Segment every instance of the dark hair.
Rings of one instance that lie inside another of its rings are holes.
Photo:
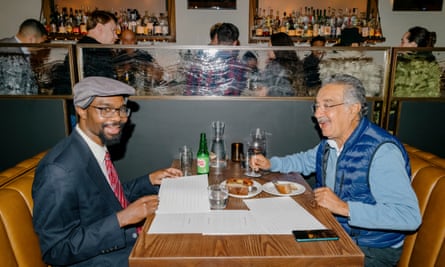
[[[319,35],[311,39],[310,44],[312,47],[314,43],[318,41],[323,42],[325,44],[327,40],[326,39],[324,36],[321,36]]]
[[[358,43],[359,44],[363,42],[364,41],[363,38],[359,32],[358,28],[354,27],[352,28],[346,28],[341,31],[340,43],[339,43],[335,46],[350,46],[354,43]]]
[[[112,20],[116,23],[117,23],[117,19],[114,14],[111,13],[106,11],[98,10],[94,10],[88,18],[87,25],[87,30],[89,30],[95,28],[99,23],[101,24],[105,24],[111,21]]]
[[[368,112],[368,107],[366,97],[366,92],[362,82],[357,78],[351,75],[345,74],[334,74],[323,81],[323,87],[327,84],[338,84],[345,85],[344,96],[343,101],[348,104],[361,103],[361,114],[360,112],[361,117],[366,116]]]
[[[223,23],[217,28],[216,32],[218,40],[218,44],[223,45],[232,45],[233,43],[234,42],[238,40],[239,36],[239,32],[238,27],[231,23]]]
[[[416,26],[417,27],[413,27],[408,30],[409,34],[408,39],[409,42],[415,42],[418,46],[419,47],[433,47],[436,42],[436,33],[434,32],[430,32],[426,29],[425,28]]]
[[[253,59],[257,60],[257,57],[254,52],[250,51],[248,51],[242,56],[242,60],[245,61],[250,60],[248,59]]]
[[[217,32],[217,30],[221,25],[223,23],[215,23],[210,29],[210,39],[213,40]]]
[[[40,36],[46,36],[47,34],[47,32],[45,26],[37,20],[35,19],[27,19],[20,25],[19,30],[20,33],[25,34],[29,31],[30,32],[38,34]]]
[[[294,43],[292,39],[286,33],[280,32],[278,33],[272,34],[270,37],[271,45],[274,46],[290,46],[294,47]],[[284,61],[288,62],[289,61],[299,61],[298,57],[295,50],[274,50],[275,58],[275,60],[281,63]]]

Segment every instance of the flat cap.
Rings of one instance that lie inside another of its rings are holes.
[[[135,94],[135,89],[127,84],[121,82],[110,78],[94,76],[91,76],[83,79],[75,85],[73,89],[74,93],[74,105],[82,108],[86,108],[89,106],[96,96],[113,96],[120,95],[127,96]]]

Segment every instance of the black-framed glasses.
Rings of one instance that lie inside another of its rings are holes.
[[[323,112],[330,110],[332,108],[342,105],[347,104],[344,102],[336,104],[328,104],[326,103],[322,104],[318,104],[316,103],[312,104],[312,110],[314,113],[319,109]]]
[[[123,106],[119,108],[104,107],[94,106],[90,106],[92,107],[98,110],[99,110],[100,116],[104,118],[109,118],[113,117],[117,112],[121,118],[125,118],[129,116],[132,110],[125,106]]]

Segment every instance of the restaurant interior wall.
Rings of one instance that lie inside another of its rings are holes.
[[[179,44],[207,44],[209,40],[209,29],[215,22],[228,21],[237,25],[240,29],[240,40],[242,44],[248,44],[248,14],[249,8],[247,0],[241,0],[237,1],[237,10],[191,10],[187,9],[187,0],[176,0],[176,16],[177,20],[176,31],[177,32],[176,41]],[[445,8],[440,11],[414,12],[416,11],[392,11],[392,0],[378,0],[380,14],[383,32],[386,41],[377,45],[384,46],[395,46],[399,45],[401,36],[412,26],[423,26],[437,33],[438,40],[436,46],[445,46],[445,28],[441,23],[445,15]],[[14,35],[17,31],[18,26],[25,18],[34,18],[38,19],[40,15],[41,0],[18,0],[4,2],[0,11],[0,37],[8,37]]]

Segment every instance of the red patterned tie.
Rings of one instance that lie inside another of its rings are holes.
[[[119,201],[120,202],[122,207],[125,208],[129,205],[126,198],[124,194],[123,188],[118,177],[117,172],[111,160],[109,152],[106,152],[105,159],[105,163],[108,176],[109,177],[110,185],[116,197]]]

